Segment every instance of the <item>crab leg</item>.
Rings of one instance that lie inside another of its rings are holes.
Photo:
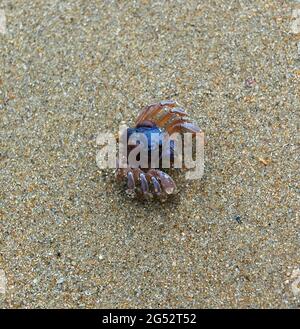
[[[158,196],[160,195],[162,190],[161,191],[161,187],[157,179],[153,176],[152,175],[151,179],[154,189],[155,194]]]
[[[181,132],[179,133],[185,132],[189,132],[193,134],[199,133],[200,132],[200,128],[197,126],[189,122],[185,122],[181,123],[178,123],[174,125],[173,125],[168,129],[167,130],[169,134],[170,135],[171,135],[176,132]]]
[[[176,119],[167,124],[168,125],[164,128],[169,132],[170,129],[178,124],[182,124],[186,122],[190,122],[188,118],[186,117],[182,117],[184,118]]]
[[[154,177],[159,178],[160,181],[164,192],[167,194],[173,194],[176,188],[175,182],[173,180],[169,175],[159,170],[158,170],[153,169],[149,170],[147,174]]]
[[[141,189],[144,196],[146,196],[150,194],[149,191],[149,187],[146,177],[144,173],[140,173],[139,177],[140,179],[141,185]]]
[[[160,117],[159,118],[155,118],[155,121],[158,126],[162,127],[171,119],[173,119],[184,116],[186,116],[188,115],[184,112],[172,112],[172,110],[164,114]]]
[[[135,188],[135,181],[134,176],[131,170],[127,172],[127,191],[130,192],[134,192]]]
[[[165,107],[174,108],[177,104],[176,102],[171,100],[166,100],[168,101],[162,101],[158,103],[150,105],[144,108],[138,116],[136,122],[137,126],[140,122],[142,122],[146,120],[150,120],[161,110]]]

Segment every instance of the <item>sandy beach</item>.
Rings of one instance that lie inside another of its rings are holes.
[[[0,308],[300,308],[300,236],[299,203],[300,43],[300,1],[245,0],[163,1],[79,1],[3,0],[0,4]],[[187,181],[181,173],[176,176],[180,192],[166,203],[133,200],[127,197],[122,186],[115,181],[113,170],[100,170],[96,163],[96,137],[101,132],[116,132],[121,123],[132,125],[142,106],[166,99],[176,99],[205,132],[205,172],[201,180]]]

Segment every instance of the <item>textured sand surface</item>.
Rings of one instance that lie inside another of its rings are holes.
[[[7,279],[6,292],[0,289],[1,306],[7,308],[58,308],[185,307],[212,308],[239,307],[296,308],[300,307],[299,280],[300,255],[299,210],[299,127],[300,37],[295,24],[292,30],[293,10],[300,8],[298,1],[243,0],[223,1],[13,1],[5,0],[0,3],[6,18],[6,30],[0,34],[0,185],[0,269]],[[177,99],[205,131],[207,142],[205,150],[205,174],[201,181],[181,181],[179,194],[169,203],[144,203],[127,199],[122,186],[116,185],[112,172],[99,170],[96,165],[96,135],[102,131],[116,131],[121,122],[132,123],[141,106],[167,98]]]

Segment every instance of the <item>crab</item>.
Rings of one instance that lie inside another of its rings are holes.
[[[188,132],[194,136],[200,132],[200,128],[191,122],[186,112],[180,107],[176,101],[172,100],[166,100],[144,107],[140,112],[136,120],[134,128],[128,128],[126,132],[127,136],[127,143],[129,137],[134,133],[143,133],[147,140],[148,152],[151,156],[151,150],[159,148],[159,166],[151,169],[151,157],[149,157],[149,164],[147,168],[135,167],[129,163],[128,158],[124,159],[126,163],[126,168],[117,165],[116,175],[117,181],[127,180],[127,185],[126,193],[132,197],[139,196],[145,199],[151,199],[154,197],[165,201],[165,197],[176,193],[176,185],[173,179],[166,172],[162,171],[162,162],[163,158],[169,157],[171,165],[171,167],[174,159],[174,142],[172,139],[172,134],[177,133],[181,134]],[[171,137],[170,146],[167,152],[162,150],[162,145],[165,140],[166,135]],[[126,144],[128,154],[135,146]],[[120,159],[118,159],[118,164],[120,163]],[[156,138],[151,137],[156,135]]]

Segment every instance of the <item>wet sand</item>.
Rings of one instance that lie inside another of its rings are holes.
[[[0,306],[6,308],[214,308],[300,308],[300,290],[297,285],[300,265],[299,238],[299,108],[300,55],[298,51],[299,33],[291,28],[293,10],[300,7],[297,1],[175,1],[5,1],[0,4],[6,15],[6,32],[0,34],[0,124],[1,128],[0,171],[1,196],[0,225],[0,267],[7,280],[5,293],[0,288]],[[126,198],[123,186],[116,184],[112,171],[100,171],[96,164],[96,137],[99,132],[108,131],[116,132],[121,122],[132,123],[142,106],[168,98],[176,99],[205,131],[205,176],[199,181],[186,181],[179,176],[179,195],[163,204],[142,202]]]

